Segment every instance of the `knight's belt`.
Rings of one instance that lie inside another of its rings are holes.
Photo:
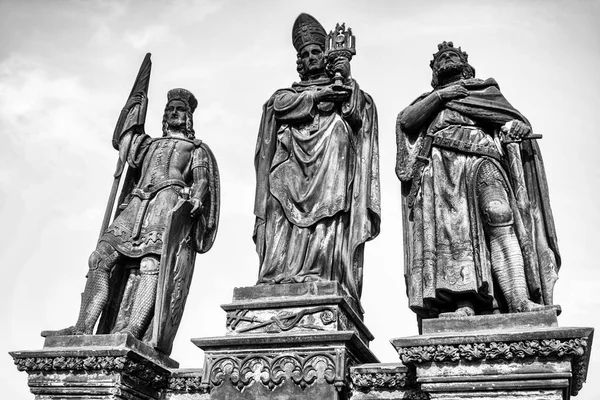
[[[176,179],[168,179],[156,184],[149,184],[142,187],[133,189],[132,195],[141,199],[142,201],[138,212],[136,218],[132,232],[132,239],[137,239],[141,232],[142,225],[148,206],[149,202],[159,191],[168,187],[186,188],[186,184],[182,180]]]
[[[500,159],[501,155],[496,145],[491,137],[480,129],[476,127],[456,125],[452,125],[439,131],[427,133],[432,139],[432,144],[439,147],[453,149],[461,152],[481,155],[491,157],[496,159]]]
[[[149,184],[142,187],[133,189],[132,195],[138,197],[143,200],[149,200],[154,197],[155,194],[161,190],[168,187],[175,186],[182,188],[185,188],[187,185],[182,180],[176,179],[168,179],[156,184]]]

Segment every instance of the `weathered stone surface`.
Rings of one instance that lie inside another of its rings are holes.
[[[192,339],[194,343],[205,351],[205,368],[201,382],[209,388],[211,399],[254,399],[259,398],[282,399],[344,399],[348,390],[348,368],[353,365],[368,362],[378,362],[373,354],[354,332],[344,332],[283,333],[272,335],[268,334],[254,335],[247,334],[212,338]]]
[[[276,90],[264,105],[258,134],[255,161],[256,177],[254,241],[259,258],[258,282],[262,285],[276,285],[294,282],[319,281],[338,282],[358,304],[362,290],[364,245],[380,233],[380,198],[377,111],[372,97],[361,89],[351,73],[350,57],[356,52],[354,37],[350,29],[338,24],[335,29],[335,41],[326,40],[327,32],[314,17],[303,13],[298,16],[292,28],[292,40],[297,53],[295,65],[301,79],[289,87]]]
[[[468,54],[449,41],[442,41],[429,64],[432,70],[431,91],[420,96],[399,113],[396,126],[397,140],[397,156],[396,173],[401,182],[406,282],[410,308],[422,319],[435,317],[484,315],[496,312],[516,313],[554,308],[554,287],[561,261],[543,161],[537,141],[542,136],[534,134],[528,119],[510,104],[493,78],[481,79],[475,77],[475,68],[468,62]]]
[[[489,400],[560,400],[564,399],[562,390],[556,389],[549,389],[545,390],[523,390],[518,392],[502,390],[497,390],[492,392],[460,391],[445,393],[432,393],[429,398],[432,400],[462,400],[466,399]]]
[[[251,334],[268,333],[272,334],[292,332],[354,331],[363,342],[367,344],[373,339],[373,335],[364,324],[361,313],[353,300],[337,282],[311,282],[307,283],[251,286],[253,287],[234,288],[233,303],[221,306],[227,313],[227,328],[230,334]]]
[[[558,327],[556,311],[551,309],[539,311],[510,314],[495,314],[479,316],[475,318],[470,316],[460,317],[451,317],[426,319],[422,321],[422,333],[425,335],[446,332],[470,332],[492,330],[497,330],[500,326],[504,329],[540,327]]]
[[[112,139],[112,146],[119,151],[113,183],[96,247],[89,258],[87,280],[81,300],[79,315],[74,325],[62,329],[41,331],[44,337],[53,336],[107,334],[126,332],[167,354],[171,353],[174,339],[179,327],[192,280],[196,255],[209,251],[215,239],[218,228],[220,204],[220,188],[218,167],[213,154],[204,141],[196,139],[192,116],[199,102],[189,90],[178,88],[169,90],[163,116],[162,137],[152,138],[143,132],[148,104],[147,93],[152,65],[149,52],[143,61],[129,96],[117,122]]]
[[[203,369],[181,369],[173,370],[169,379],[166,394],[166,400],[206,400],[210,399],[210,394],[208,393],[206,385],[202,384]]]
[[[430,397],[419,389],[415,377],[414,368],[409,368],[400,363],[375,363],[373,364],[364,364],[356,366],[350,368],[351,387],[352,391],[351,398],[354,400],[370,400],[383,399],[390,400],[411,399],[415,400],[420,399],[426,400]]]
[[[49,399],[79,398],[92,399],[145,399],[159,399],[166,388],[168,378],[170,374],[169,367],[177,367],[177,363],[128,334],[56,337],[47,338],[43,350],[23,351],[10,352],[18,369],[28,373],[28,384],[32,393],[38,398]]]
[[[339,283],[331,281],[332,282],[309,282],[288,284],[272,285],[261,285],[246,287],[238,287],[234,288],[233,297],[234,302],[253,300],[263,300],[266,298],[297,297],[305,297],[309,298],[313,296],[349,296]]]
[[[490,316],[471,317],[473,327],[480,320],[484,320],[481,325],[486,330],[436,333],[391,340],[404,364],[415,367],[416,379],[422,390],[437,399],[464,399],[533,398],[568,399],[568,395],[577,395],[586,379],[593,335],[593,328],[564,328],[544,326],[551,320],[541,316],[536,317],[542,327],[523,327],[517,319],[514,323]],[[502,330],[502,323],[513,328]],[[497,325],[494,332],[494,320]]]

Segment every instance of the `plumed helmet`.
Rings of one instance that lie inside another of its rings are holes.
[[[309,44],[317,44],[324,48],[325,46],[326,32],[322,25],[313,17],[310,15],[302,12],[295,20],[292,31],[292,39],[293,45],[298,53],[305,46]]]
[[[198,104],[197,100],[193,94],[189,91],[185,89],[181,88],[176,88],[170,90],[167,95],[168,102],[175,100],[180,100],[184,102],[189,108],[192,114],[194,112]]]

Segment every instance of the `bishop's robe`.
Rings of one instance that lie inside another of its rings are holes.
[[[352,80],[352,95],[341,107],[330,103],[317,103],[316,92],[331,82],[328,78],[316,81],[297,83],[290,88],[278,90],[264,105],[255,156],[257,179],[255,210],[256,219],[254,237],[260,262],[258,284],[294,283],[312,281],[338,281],[357,302],[361,292],[363,247],[365,242],[376,237],[379,231],[380,209],[377,121],[376,108],[370,96],[359,89],[358,84]]]

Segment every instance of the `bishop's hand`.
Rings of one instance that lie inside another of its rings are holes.
[[[350,97],[351,92],[348,88],[342,87],[342,88],[330,86],[327,86],[317,91],[316,97],[319,102],[342,102],[346,100]]]
[[[350,76],[351,70],[350,65],[350,61],[345,57],[337,57],[333,63],[330,68],[333,73],[339,72],[344,79],[348,79]]]

